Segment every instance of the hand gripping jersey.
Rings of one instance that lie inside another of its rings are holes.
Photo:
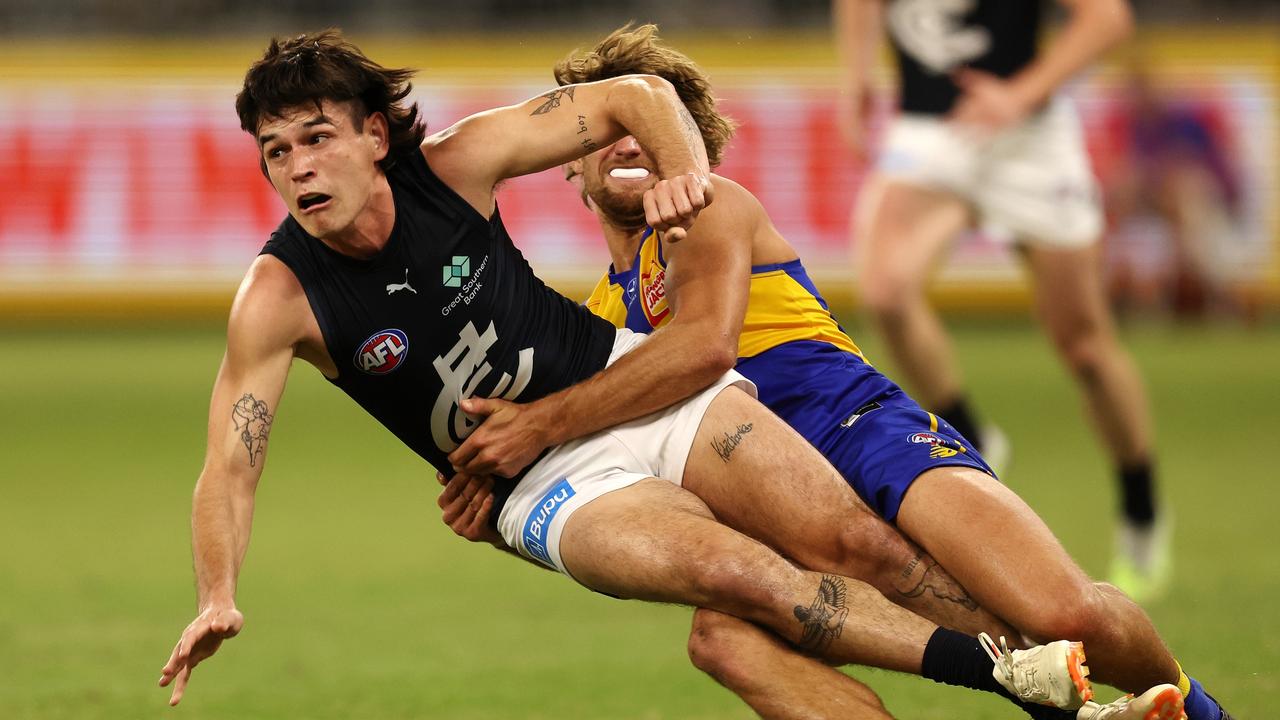
[[[828,448],[843,436],[841,424],[858,408],[898,388],[866,362],[859,349],[833,318],[799,259],[784,264],[753,266],[746,314],[740,337],[736,369],[757,385],[759,400],[826,454]],[[660,241],[651,230],[646,232],[631,270],[619,273],[610,272],[599,281],[585,307],[617,326],[647,333],[664,325],[671,316],[664,285],[665,267]]]
[[[900,109],[905,113],[940,115],[950,111],[960,91],[951,78],[952,73],[967,67],[1008,78],[1034,59],[1040,20],[1040,0],[890,0],[886,10],[886,25],[899,66],[900,80]]]
[[[305,232],[291,216],[285,219],[261,251],[283,260],[302,285],[339,375],[331,380],[415,452],[443,471],[450,469],[446,457],[472,430],[476,423],[459,410],[459,401],[472,395],[528,402],[567,387],[604,368],[616,335],[612,326],[545,286],[512,243],[497,211],[487,221],[435,175],[417,150],[398,160],[387,174],[395,205],[395,224],[386,246],[373,258],[359,259],[341,254]]]

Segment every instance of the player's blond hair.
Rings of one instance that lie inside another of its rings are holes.
[[[658,37],[656,24],[646,24],[634,27],[629,23],[608,35],[589,51],[576,50],[555,65],[554,74],[556,81],[561,85],[596,81],[628,74],[649,74],[661,77],[672,84],[700,130],[711,166],[720,165],[723,151],[733,134],[736,122],[719,112],[707,75],[687,56],[663,44]]]

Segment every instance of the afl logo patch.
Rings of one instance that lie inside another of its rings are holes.
[[[385,329],[374,334],[367,339],[356,352],[354,362],[357,368],[366,373],[376,375],[385,375],[400,367],[407,358],[408,342],[406,334],[398,329]]]

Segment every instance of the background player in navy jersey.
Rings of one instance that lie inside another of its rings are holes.
[[[1168,512],[1157,508],[1150,409],[1139,372],[1118,339],[1104,293],[1098,245],[1103,225],[1098,194],[1073,106],[1058,92],[1065,81],[1130,34],[1133,22],[1127,0],[1061,0],[1069,18],[1052,42],[1037,50],[1041,10],[1038,0],[839,0],[834,5],[838,44],[847,75],[840,101],[844,126],[857,154],[866,158],[871,68],[882,33],[889,36],[898,64],[900,114],[892,121],[855,213],[860,296],[912,392],[924,405],[950,421],[1000,468],[1008,454],[1007,440],[993,425],[982,426],[969,402],[950,340],[924,292],[931,272],[956,236],[966,228],[984,227],[992,237],[1016,244],[1032,280],[1036,314],[1082,391],[1087,412],[1115,466],[1122,502],[1110,579],[1139,601],[1158,595],[1166,586],[1170,569]]]
[[[1096,676],[1138,693],[1154,682],[1175,682],[1182,674],[1142,610],[1109,586],[1092,583],[1025,503],[993,479],[984,463],[946,423],[939,423],[867,363],[827,311],[795,253],[748,190],[718,175],[711,175],[717,199],[680,244],[662,243],[644,226],[642,194],[655,180],[653,160],[634,138],[625,138],[572,164],[567,172],[581,181],[584,202],[595,211],[614,262],[586,305],[618,326],[654,334],[652,340],[630,355],[631,365],[610,368],[588,382],[525,405],[473,398],[466,407],[489,418],[449,457],[465,473],[514,473],[547,446],[565,442],[590,428],[632,419],[660,403],[681,401],[693,389],[713,381],[732,364],[759,387],[760,399],[819,449],[871,507],[928,550],[987,608],[1033,638],[1065,634],[1085,640]],[[576,53],[555,67],[559,83],[593,81],[636,71],[670,79],[701,128],[711,162],[717,165],[731,136],[733,124],[719,113],[706,76],[689,58],[661,43],[652,25],[617,30],[588,51]],[[731,498],[716,502],[716,517],[735,528],[781,548],[804,565],[859,575],[848,563],[858,548],[840,548],[850,519],[841,510],[760,493],[758,487],[736,487]],[[483,531],[485,482],[456,478],[441,496],[445,521],[466,538],[495,540]],[[733,641],[695,651],[695,661],[751,702],[777,702],[779,682],[742,672],[727,674],[721,668],[734,666]],[[797,547],[781,539],[779,525],[808,527],[808,542]],[[704,615],[695,620],[694,647],[701,643],[700,626],[715,619]],[[788,518],[773,507],[795,507]]]
[[[242,127],[258,141],[262,170],[290,211],[242,282],[232,309],[226,351],[211,397],[205,462],[193,496],[192,539],[199,608],[162,669],[161,686],[174,685],[170,703],[180,702],[193,669],[244,626],[234,597],[275,414],[293,357],[306,359],[424,459],[439,467],[476,424],[458,405],[474,393],[529,401],[589,377],[643,343],[644,336],[615,328],[539,282],[510,241],[494,202],[495,185],[506,177],[551,168],[631,133],[653,147],[661,181],[645,192],[646,221],[680,236],[712,195],[705,152],[697,128],[666,80],[639,75],[562,87],[522,104],[479,113],[427,138],[414,106],[404,107],[411,72],[378,67],[333,30],[274,43],[248,73],[236,104]],[[588,587],[617,596],[704,606],[761,624],[800,648],[834,662],[858,662],[919,674],[929,657],[944,658],[948,673],[934,679],[1037,701],[1075,707],[1090,693],[1079,644],[1064,641],[992,660],[976,639],[948,631],[889,602],[876,589],[851,578],[799,569],[772,550],[714,521],[716,489],[782,481],[810,501],[864,516],[863,536],[879,553],[889,587],[904,561],[933,562],[864,509],[818,454],[742,390],[748,381],[726,372],[708,388],[650,417],[553,448],[524,471],[497,519],[505,541],[528,558],[557,569]],[[865,718],[888,718],[874,695],[852,679],[833,672],[823,688]],[[1063,712],[1036,706],[1036,717],[1061,718]],[[680,483],[703,489],[710,504],[679,487]]]

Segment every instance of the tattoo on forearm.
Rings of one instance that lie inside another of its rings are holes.
[[[593,152],[597,149],[597,145],[593,138],[589,135],[589,131],[586,125],[586,116],[582,115],[577,115],[578,125],[577,134],[585,136],[580,139],[580,143],[587,152]]]
[[[976,611],[979,605],[954,578],[931,557],[921,550],[902,570],[895,584],[895,589],[902,595],[909,598],[919,597],[928,591],[937,599],[957,604],[970,611]]]
[[[572,85],[568,85],[551,91],[541,96],[547,100],[537,107],[530,115],[538,115],[545,114],[561,106],[562,98],[567,96],[570,102],[572,102],[576,86]]]
[[[744,424],[739,424],[733,434],[726,432],[723,434],[723,438],[716,438],[712,439],[711,444],[713,448],[724,462],[728,463],[734,450],[743,442],[744,438],[743,436],[752,431],[753,427],[753,423],[746,423]]]
[[[258,400],[251,394],[245,394],[233,407],[232,414],[235,427],[240,433],[240,438],[248,450],[250,466],[255,466],[257,458],[264,453],[273,418],[266,403]]]
[[[846,605],[846,586],[844,580],[837,576],[823,575],[816,596],[809,607],[795,605],[793,611],[802,626],[802,634],[799,644],[801,648],[819,655],[828,648],[834,639],[840,636],[849,611]]]

